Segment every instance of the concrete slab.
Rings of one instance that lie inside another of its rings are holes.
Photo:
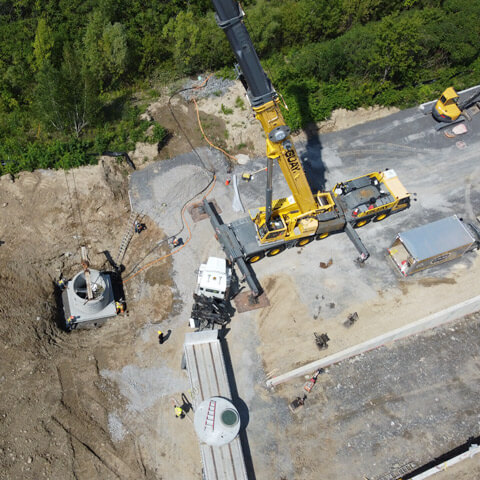
[[[480,295],[466,301],[448,308],[412,323],[391,331],[367,341],[319,360],[310,363],[291,371],[270,379],[266,383],[267,387],[274,387],[282,383],[297,377],[311,373],[321,368],[325,368],[339,362],[369,351],[391,342],[405,338],[409,336],[435,328],[444,324],[461,318],[467,315],[480,311]]]

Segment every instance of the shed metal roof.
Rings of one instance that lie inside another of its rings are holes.
[[[418,261],[433,257],[457,248],[471,244],[475,240],[468,230],[463,222],[455,215],[403,232],[398,235],[400,239],[412,256]]]

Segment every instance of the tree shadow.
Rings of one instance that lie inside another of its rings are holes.
[[[304,125],[302,129],[306,136],[306,142],[305,149],[298,152],[300,158],[309,184],[313,192],[320,190],[324,191],[326,179],[325,177],[326,169],[322,159],[322,145],[318,129],[315,123],[308,99],[308,88],[302,84],[289,87],[289,94],[294,97],[298,106],[301,124]]]

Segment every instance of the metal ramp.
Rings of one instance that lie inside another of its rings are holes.
[[[120,245],[116,261],[117,265],[121,265],[126,252],[128,246],[133,236],[135,228],[135,221],[140,221],[143,216],[139,219],[140,215],[136,212],[132,210],[130,214],[129,218],[127,222],[125,232]]]
[[[231,393],[222,350],[217,329],[199,332],[187,333],[185,337],[184,349],[186,368],[189,376],[192,394],[192,403],[195,410],[201,402],[212,397],[223,397],[231,400]],[[237,436],[231,443],[218,447],[213,447],[201,442],[200,447],[205,480],[248,480],[240,438]],[[213,422],[205,421],[205,428],[215,428]],[[209,403],[209,412],[215,408],[215,401]]]

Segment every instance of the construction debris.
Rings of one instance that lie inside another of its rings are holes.
[[[350,328],[358,319],[358,313],[356,312],[353,313],[348,315],[347,319],[343,324],[346,328]]]
[[[207,329],[213,329],[217,325],[223,328],[230,320],[230,316],[228,312],[228,307],[225,301],[217,298],[209,297],[202,295],[193,294],[194,302],[191,313],[190,326],[200,331]]]
[[[326,263],[324,262],[320,262],[319,266],[321,267],[319,268],[325,269],[329,268],[333,263],[333,259],[331,257]]]
[[[298,397],[289,404],[289,409],[290,409],[292,413],[297,413],[297,411],[301,409],[304,405],[307,395],[304,395],[303,398],[299,397]]]
[[[326,333],[322,334],[317,334],[319,333],[314,332],[315,340],[316,344],[319,349],[324,349],[328,348],[328,346],[327,342],[330,340],[327,334]]]

